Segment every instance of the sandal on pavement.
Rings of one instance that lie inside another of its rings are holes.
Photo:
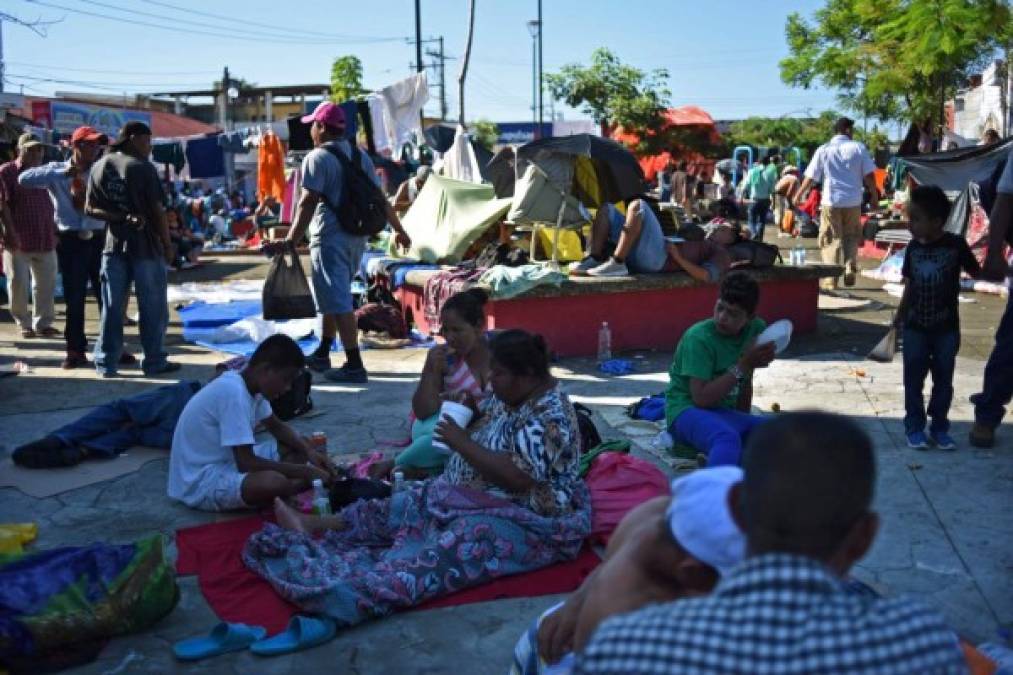
[[[335,637],[337,631],[335,621],[322,617],[313,617],[296,615],[292,617],[285,631],[273,637],[255,642],[250,648],[251,653],[261,656],[276,656],[300,651],[311,648],[329,641]]]
[[[221,622],[206,636],[191,638],[177,642],[173,647],[173,652],[177,659],[185,661],[194,661],[231,652],[243,650],[263,639],[266,635],[267,630],[259,626],[252,626],[241,623],[231,623]]]

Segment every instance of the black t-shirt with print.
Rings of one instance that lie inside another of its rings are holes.
[[[129,226],[124,223],[110,223],[107,232],[105,252],[124,252],[133,258],[156,258],[162,255],[161,239],[156,230],[155,222],[165,196],[155,167],[149,162],[137,159],[123,152],[113,151],[98,160],[92,169],[87,190],[87,201],[94,206],[113,213],[142,216],[146,222],[142,227]]]
[[[938,240],[925,244],[913,240],[907,245],[902,272],[909,288],[906,322],[907,327],[919,330],[937,332],[959,330],[959,305],[960,277],[962,268],[974,277],[978,275],[980,268],[964,238],[945,232]]]

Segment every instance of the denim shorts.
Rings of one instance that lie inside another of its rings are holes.
[[[359,267],[367,242],[365,237],[350,235],[342,231],[330,232],[311,243],[310,250],[312,284],[318,312],[322,314],[345,314],[354,311],[351,283]]]
[[[626,263],[631,273],[656,273],[664,269],[667,258],[666,242],[659,221],[650,207],[644,206],[642,210],[643,217],[640,237],[627,258]],[[616,209],[610,209],[610,229],[609,238],[612,243],[617,243],[625,222],[625,216]]]

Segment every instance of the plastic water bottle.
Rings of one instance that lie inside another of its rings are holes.
[[[329,496],[325,488],[321,479],[314,479],[312,484],[314,493],[313,500],[313,513],[322,516],[331,514],[331,508]]]
[[[392,493],[396,493],[401,492],[404,488],[405,481],[404,477],[404,473],[401,471],[395,471],[394,474],[394,480],[392,488]]]
[[[798,265],[802,266],[806,265],[807,261],[807,253],[805,248],[801,244],[798,247]]]
[[[598,362],[603,362],[608,361],[612,358],[611,341],[611,332],[607,322],[602,322],[598,337],[598,345],[597,358]]]

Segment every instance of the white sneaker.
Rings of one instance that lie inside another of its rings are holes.
[[[587,271],[587,275],[595,277],[625,277],[630,275],[627,265],[610,257],[607,261]]]
[[[569,273],[578,276],[585,275],[592,269],[600,265],[601,263],[593,257],[587,256],[579,262],[571,264],[569,269]]]

